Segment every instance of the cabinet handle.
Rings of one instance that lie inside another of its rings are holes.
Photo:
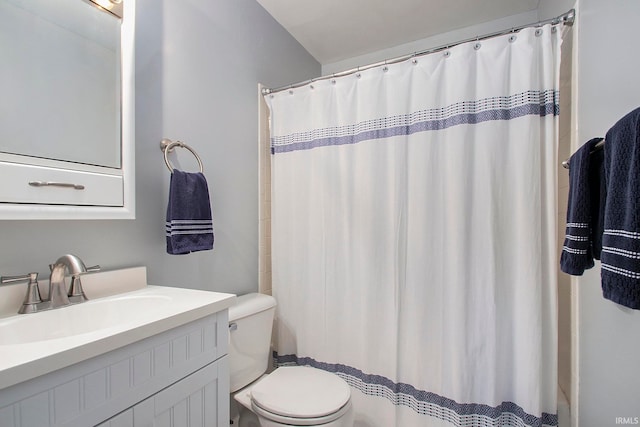
[[[30,181],[28,184],[31,186],[38,187],[51,186],[68,188],[72,188],[78,190],[84,190],[85,186],[84,185],[69,183],[60,182],[38,181]]]

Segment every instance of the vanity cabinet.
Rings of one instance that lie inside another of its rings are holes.
[[[227,357],[228,339],[228,316],[227,309],[85,361],[0,391],[0,425],[8,427],[87,426],[121,427],[182,426],[223,426],[229,423],[229,373]]]

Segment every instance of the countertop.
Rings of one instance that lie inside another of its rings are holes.
[[[0,340],[0,389],[49,373],[105,353],[229,308],[235,301],[235,295],[222,293],[171,287],[147,285],[141,281],[146,279],[146,269],[142,267],[91,275],[96,285],[85,286],[85,292],[91,300],[84,303],[32,314],[10,315],[0,312]],[[51,338],[48,334],[55,327],[60,328],[60,337]],[[108,286],[115,278],[127,280],[118,280],[119,286]],[[46,332],[42,332],[39,325],[45,325]],[[28,336],[16,335],[14,331]]]

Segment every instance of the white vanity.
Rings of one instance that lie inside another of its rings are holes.
[[[24,288],[18,285],[0,287],[0,423],[3,427],[90,426],[227,426],[229,421],[229,375],[227,363],[228,331],[228,307],[234,304],[235,295],[194,290],[146,285],[146,269],[141,267],[83,276],[84,289],[90,300],[84,303],[39,313],[15,315],[6,312],[10,308],[14,312],[19,308]]]

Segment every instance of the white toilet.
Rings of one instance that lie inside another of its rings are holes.
[[[233,397],[239,404],[239,427],[313,426],[330,427],[352,427],[353,421],[350,388],[346,382],[335,374],[311,367],[294,366],[278,368],[269,374],[263,375],[267,370],[269,357],[272,326],[276,303],[274,297],[254,293],[238,297],[236,304],[229,309],[230,344],[229,349],[230,379],[230,387]]]

